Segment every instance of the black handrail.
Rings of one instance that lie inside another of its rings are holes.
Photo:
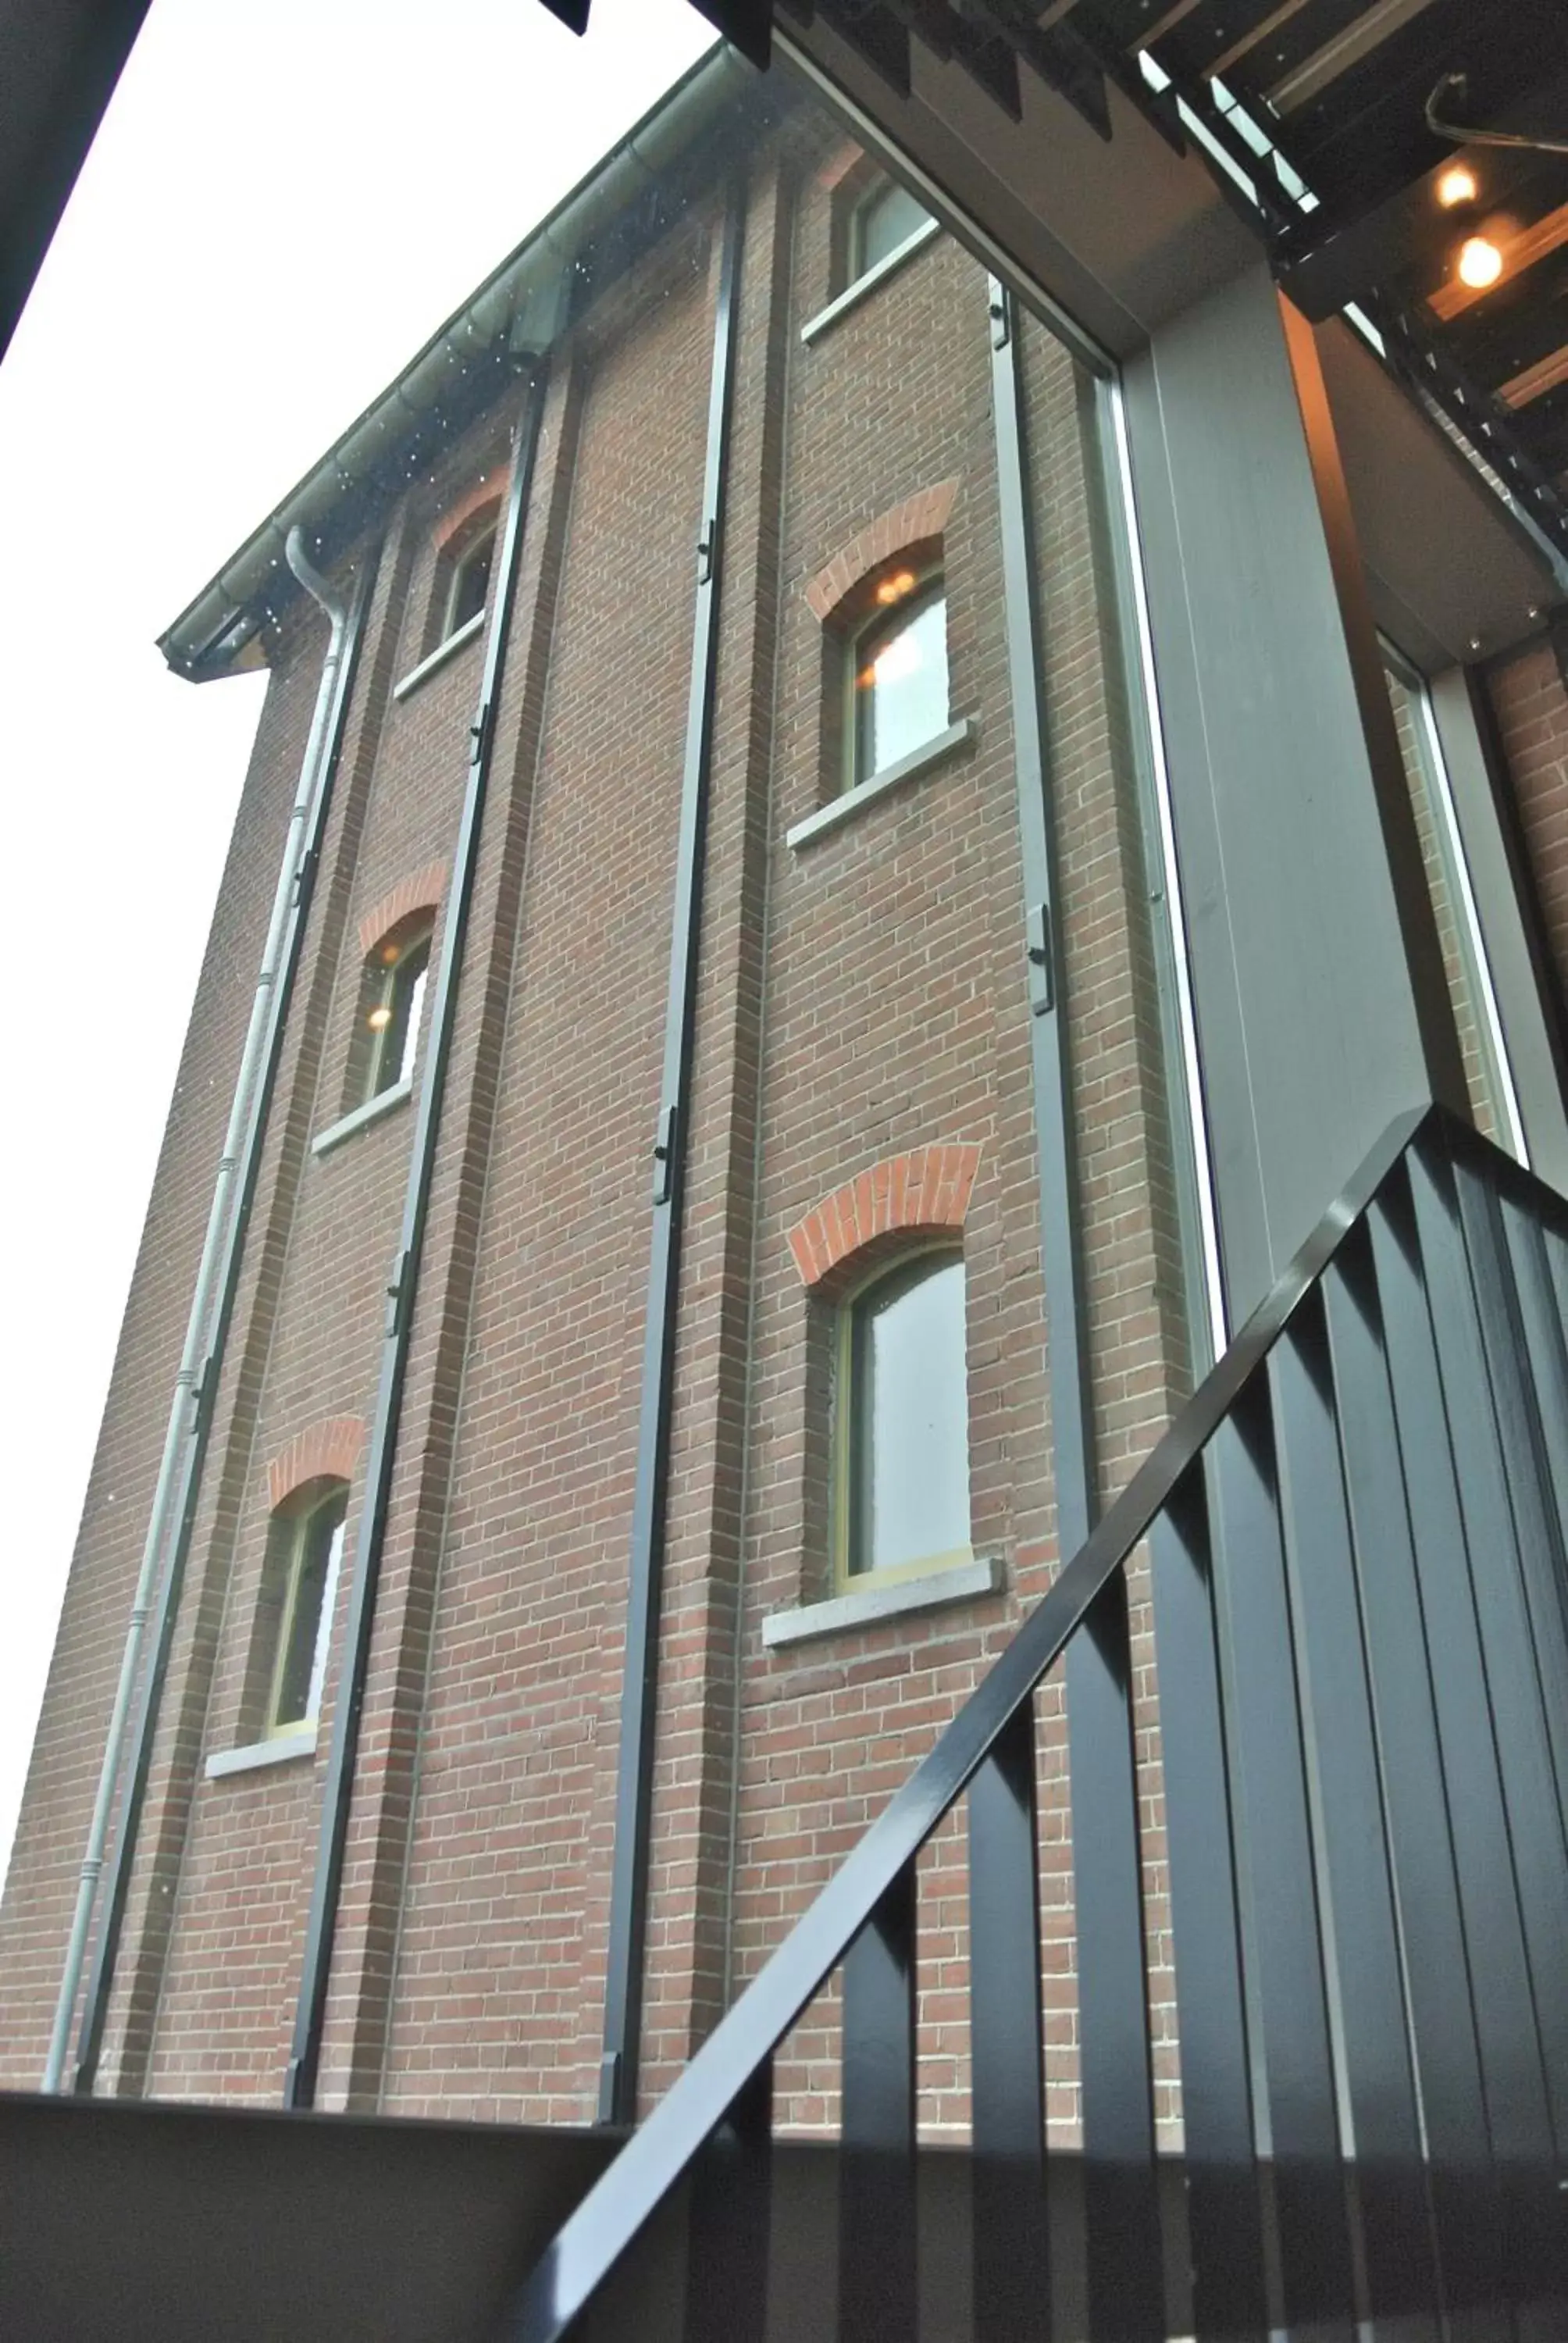
[[[1269,1357],[1279,1338],[1411,1145],[1429,1125],[1452,1126],[1440,1109],[1407,1111],[1390,1126],[1270,1293],[939,1740],[559,2233],[526,2285],[507,2330],[522,2343],[552,2343],[565,2333],[771,2059],[781,2042],[1033,1694],[1108,1584],[1126,1564]]]

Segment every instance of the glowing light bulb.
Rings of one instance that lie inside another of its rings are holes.
[[[370,1011],[367,1019],[370,1030],[379,1031],[388,1026],[392,1021],[393,1011],[389,1005],[380,1005]]]
[[[876,600],[883,607],[890,607],[912,590],[916,582],[913,572],[907,569],[881,580],[876,590]]]
[[[1503,274],[1503,263],[1502,252],[1491,239],[1483,236],[1468,238],[1460,248],[1457,260],[1457,273],[1462,282],[1473,290],[1482,290],[1494,284]]]
[[[1442,207],[1450,208],[1475,200],[1478,193],[1478,183],[1473,170],[1466,164],[1459,163],[1449,166],[1440,176],[1435,186],[1436,199]]]

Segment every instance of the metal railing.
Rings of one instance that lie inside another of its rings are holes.
[[[528,2343],[565,2336],[669,2199],[685,2201],[685,2335],[743,2343],[768,2334],[774,2056],[824,1982],[842,1971],[842,2079],[834,2332],[860,2343],[918,2332],[916,1857],[946,1814],[968,1798],[972,2332],[984,2339],[1050,2335],[1050,2192],[1043,2070],[1034,1694],[1071,1643],[1068,1694],[1081,2105],[1081,2218],[1090,2337],[1351,2335],[1356,2321],[1398,2320],[1400,2338],[1563,2336],[1568,2306],[1559,2144],[1568,2144],[1568,1207],[1510,1160],[1435,1109],[1398,1121],[942,1736],[558,2236],[512,2307],[506,2332]],[[1155,2152],[1126,1572],[1149,1539],[1184,2133],[1176,2238]]]

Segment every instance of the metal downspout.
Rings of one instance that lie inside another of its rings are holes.
[[[653,1220],[634,1492],[598,2108],[600,2123],[635,2123],[642,1997],[660,1601],[678,1297],[678,1259],[697,987],[716,668],[719,574],[737,312],[736,291],[742,227],[742,202],[737,192],[727,206],[716,307],[700,531],[697,549],[695,612],[658,1121],[653,1153]]]
[[[350,624],[347,607],[310,567],[297,528],[286,545],[290,566],[328,614],[330,629],[309,733],[293,804],[195,1284],[101,1765],[42,2086],[46,2093],[61,2090],[70,2030],[105,1856],[129,1716],[165,1541],[178,1493],[188,1495],[188,1444],[204,1431],[226,1322],[233,1262],[238,1252],[271,1083],[278,1024],[274,1013],[292,920],[308,886],[307,832],[330,758]],[[144,1701],[136,1752],[143,1776],[156,1715],[156,1700]],[[101,2037],[102,2006],[94,2013],[94,2033]]]
[[[516,440],[477,716],[470,730],[469,766],[435,986],[428,1058],[419,1092],[402,1222],[389,1278],[381,1365],[368,1454],[364,1509],[357,1534],[343,1661],[337,1694],[293,2039],[283,2094],[285,2107],[304,2109],[314,2103],[364,1698],[418,1275],[492,758],[492,747],[529,492],[545,396],[546,373],[541,364],[531,373]]]

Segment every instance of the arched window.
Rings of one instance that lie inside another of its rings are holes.
[[[946,597],[940,571],[920,574],[911,566],[894,562],[874,587],[872,615],[852,639],[850,753],[847,787],[870,780],[944,732],[950,722]]]
[[[879,178],[855,207],[850,227],[848,277],[853,282],[886,260],[931,218],[916,196],[896,182]]]
[[[837,1574],[842,1585],[864,1585],[869,1579],[898,1578],[970,1558],[970,1518],[964,1263],[960,1253],[946,1249],[906,1257],[852,1296],[839,1310],[835,1425],[835,1538]]]
[[[445,640],[483,612],[487,601],[497,537],[496,526],[493,520],[465,545],[456,559],[451,571],[445,622],[441,637]]]
[[[262,1632],[270,1644],[263,1654],[267,1668],[260,1738],[274,1739],[312,1723],[319,1713],[331,1624],[332,1605],[341,1564],[348,1493],[347,1482],[321,1477],[294,1493],[273,1513],[263,1590]]]
[[[365,964],[355,1042],[350,1063],[350,1107],[364,1103],[410,1080],[416,1061],[432,948],[433,911],[426,910],[411,914],[373,948]]]

